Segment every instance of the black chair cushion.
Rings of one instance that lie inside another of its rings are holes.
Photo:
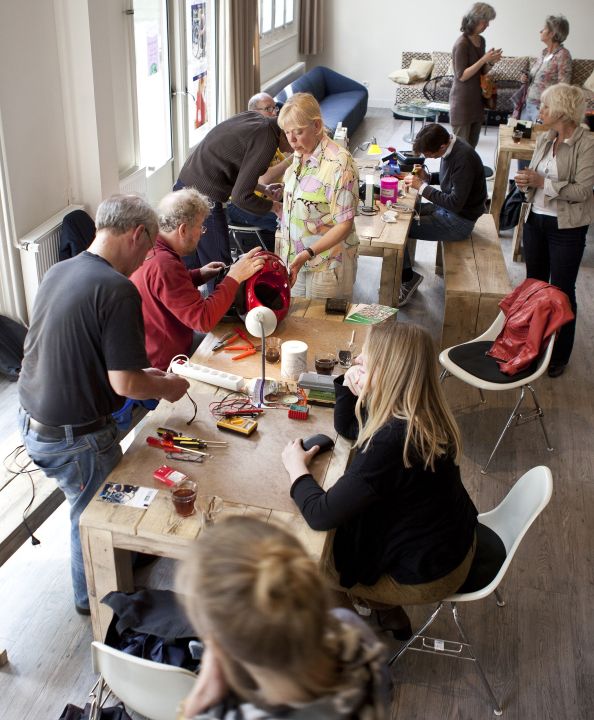
[[[477,528],[477,549],[468,575],[462,586],[458,589],[457,593],[468,593],[477,591],[488,585],[497,574],[506,558],[506,550],[502,540],[493,530],[486,526],[478,523]]]
[[[501,384],[512,383],[530,376],[536,371],[538,364],[537,359],[529,367],[511,376],[505,374],[500,371],[496,359],[485,354],[492,346],[492,341],[478,341],[455,346],[449,352],[449,357],[453,363],[472,375],[482,380]]]

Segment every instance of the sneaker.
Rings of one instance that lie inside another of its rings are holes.
[[[423,276],[413,270],[412,278],[406,282],[402,282],[400,286],[398,308],[406,305],[423,280]]]

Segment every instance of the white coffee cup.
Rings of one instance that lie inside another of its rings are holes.
[[[300,374],[307,371],[307,355],[308,347],[305,342],[297,340],[290,340],[282,343],[281,348],[281,378],[287,380],[297,380]]]

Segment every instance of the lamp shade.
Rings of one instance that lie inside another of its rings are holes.
[[[246,328],[250,334],[257,337],[261,337],[263,330],[265,337],[273,333],[277,325],[277,319],[275,313],[269,308],[264,306],[260,306],[254,308],[248,312],[245,318],[245,324]]]

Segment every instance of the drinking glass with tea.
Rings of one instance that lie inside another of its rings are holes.
[[[281,355],[281,339],[277,337],[270,337],[266,339],[265,356],[266,362],[273,364],[279,362]]]
[[[331,352],[320,352],[315,354],[315,369],[317,373],[325,375],[331,375],[337,362],[335,354]]]

